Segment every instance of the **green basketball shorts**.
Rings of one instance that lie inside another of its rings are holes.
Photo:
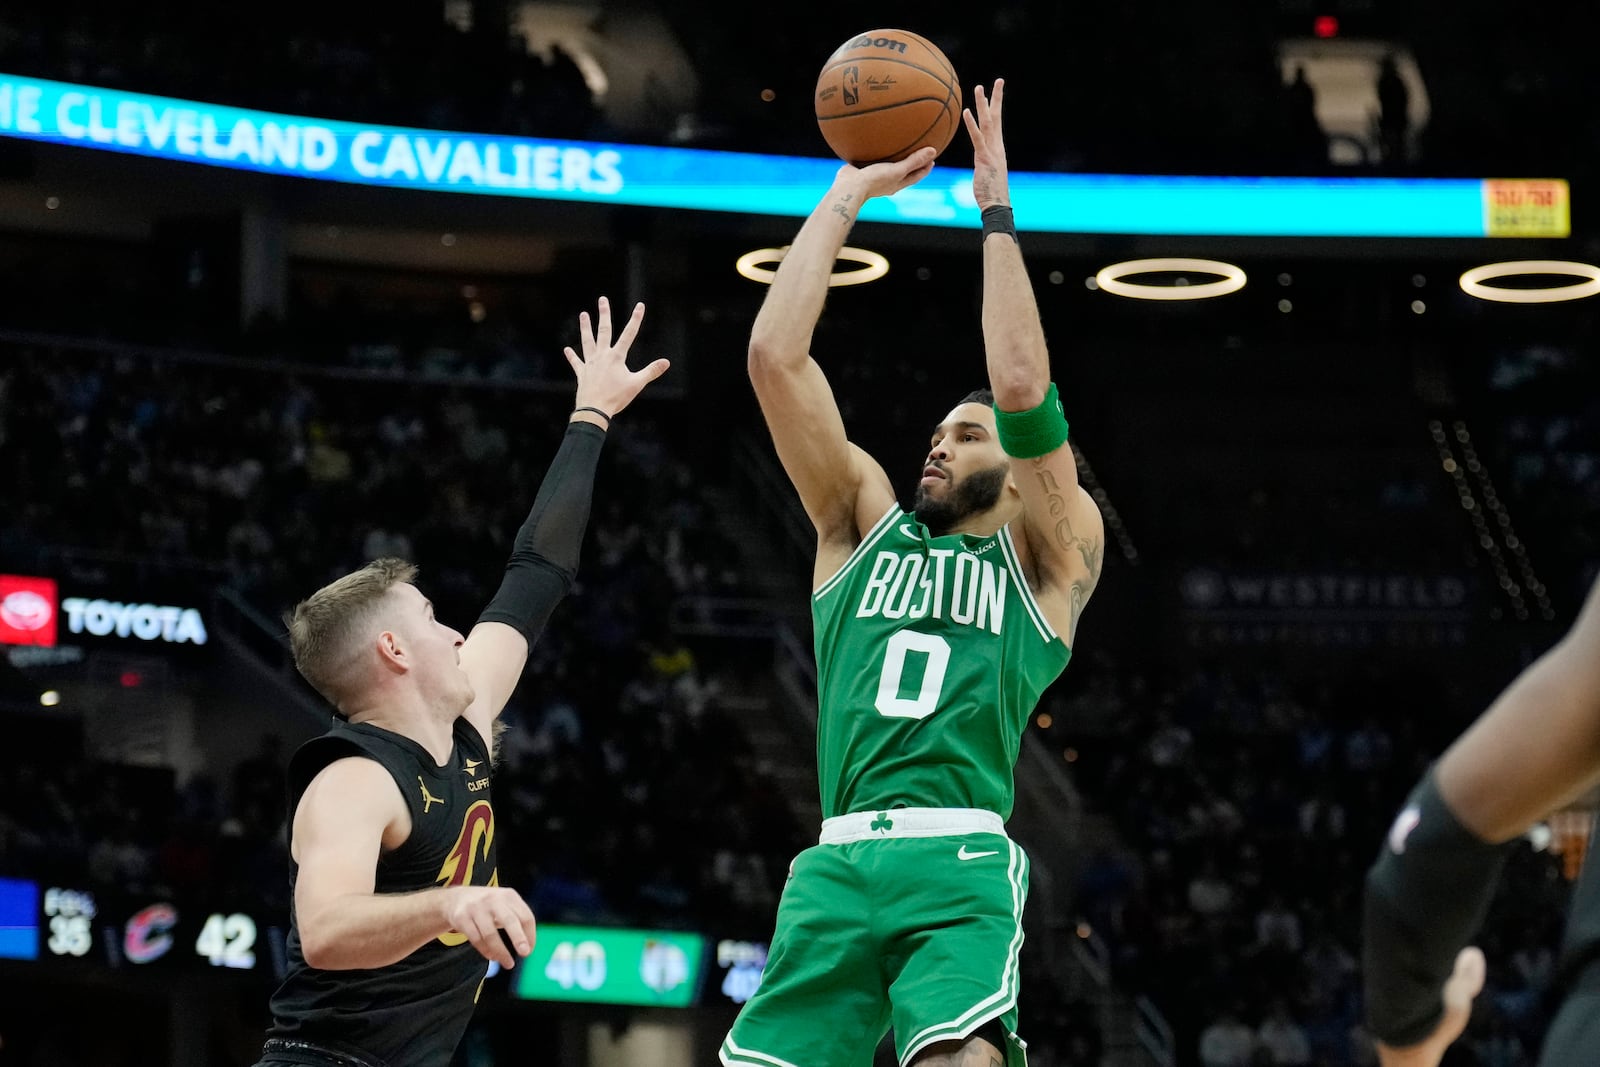
[[[1028,887],[1028,858],[1010,839],[998,814],[975,809],[903,809],[858,813],[825,820],[819,844],[797,856],[782,896],[760,988],[744,1007],[720,1049],[720,1060],[729,1067],[870,1067],[877,1044],[892,1025],[901,1067],[932,1044],[963,1039],[993,1019],[1005,1030],[1007,1067],[1025,1067],[1024,1043],[1015,1035],[1023,909]]]

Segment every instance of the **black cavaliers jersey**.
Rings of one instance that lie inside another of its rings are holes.
[[[1571,985],[1581,983],[1591,989],[1600,979],[1600,975],[1587,973],[1600,958],[1600,860],[1596,834],[1600,832],[1600,822],[1591,822],[1589,844],[1572,896],[1558,964],[1558,984]]]
[[[287,976],[271,1000],[270,1037],[301,1040],[375,1059],[388,1067],[447,1067],[471,1017],[488,964],[463,934],[445,934],[392,965],[375,969],[326,971],[309,967],[304,960],[297,918],[291,909]],[[497,885],[495,825],[490,796],[491,756],[479,731],[463,717],[455,722],[453,751],[446,765],[439,768],[424,747],[403,736],[371,725],[337,722],[330,731],[298,748],[289,764],[289,809],[291,816],[312,779],[331,762],[350,756],[364,756],[383,764],[401,790],[411,815],[412,831],[404,845],[379,857],[375,888],[378,893],[414,892],[438,886]],[[291,870],[291,891],[299,870]]]

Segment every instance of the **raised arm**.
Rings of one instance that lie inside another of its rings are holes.
[[[1002,122],[1003,80],[996,80],[991,97],[978,85],[973,106],[962,115],[975,149],[973,191],[984,218],[982,325],[988,374],[997,409],[1004,414],[1035,411],[1052,395],[1048,350],[1032,286],[1026,272],[1012,219]],[[1053,627],[1072,644],[1079,618],[1100,577],[1104,547],[1104,524],[1097,505],[1079,484],[1072,448],[1063,440],[1042,454],[1012,458],[1012,471],[1024,508],[1018,551],[1034,592]]]
[[[669,361],[659,358],[638,372],[628,370],[625,359],[643,321],[644,304],[638,304],[613,345],[609,301],[601,296],[593,328],[587,312],[579,314],[582,356],[568,348],[564,352],[578,380],[574,406],[563,440],[543,480],[527,519],[519,530],[501,585],[461,648],[461,664],[472,683],[476,697],[465,714],[493,749],[493,725],[520,679],[529,650],[574,579],[591,506],[594,475],[610,419],[621,411],[649,384],[668,370]]]
[[[1507,845],[1538,820],[1576,800],[1600,781],[1600,585],[1598,581],[1568,634],[1516,678],[1480,718],[1454,742],[1413,791],[1367,875],[1364,905],[1364,954],[1367,1013],[1385,1067],[1433,1067],[1467,1022],[1471,997],[1483,982],[1483,959],[1476,949],[1461,949],[1484,921]]]
[[[930,171],[935,153],[930,147],[900,162],[841,168],[831,188],[803,224],[779,266],[752,328],[748,356],[749,375],[780,459],[819,535],[818,580],[829,575],[896,498],[881,466],[849,442],[837,404],[821,368],[810,355],[811,338],[822,311],[835,261],[864,203],[873,196],[889,195],[920,180]]]
[[[535,925],[531,910],[514,890],[497,887],[451,887],[404,894],[375,893],[375,873],[381,852],[402,843],[411,831],[410,817],[393,779],[377,761],[350,756],[330,763],[309,783],[294,812],[291,847],[298,869],[295,890],[295,907],[303,955],[308,966],[324,970],[371,969],[395,963],[443,934],[462,932],[482,955],[509,968],[515,961],[498,934],[505,929],[518,956],[526,956],[534,943]]]

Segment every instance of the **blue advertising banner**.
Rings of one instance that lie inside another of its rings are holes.
[[[834,160],[634,145],[491,136],[362,124],[284,115],[0,74],[0,135],[221,167],[376,186],[782,216],[803,216],[809,212],[839,167]],[[1569,233],[1569,186],[1560,179],[1526,180],[1353,178],[1185,177],[1018,172],[1011,175],[1018,227],[1032,231],[1091,234],[1317,237],[1563,237]],[[978,226],[969,170],[938,166],[929,178],[891,198],[872,200],[861,213],[867,221],[957,227]]]

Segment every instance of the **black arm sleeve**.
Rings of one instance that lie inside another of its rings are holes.
[[[1366,1021],[1371,1034],[1393,1047],[1405,1047],[1427,1038],[1444,1012],[1441,989],[1453,970],[1455,957],[1484,922],[1511,842],[1497,846],[1480,840],[1458,821],[1434,785],[1434,770],[1430,768],[1408,799],[1366,877],[1363,916],[1363,959]]]
[[[595,472],[606,432],[587,421],[571,423],[540,487],[528,517],[519,530],[499,590],[479,618],[478,622],[500,622],[519,630],[532,646],[542,632],[556,605],[569,590],[576,576],[580,550],[590,513]]]

